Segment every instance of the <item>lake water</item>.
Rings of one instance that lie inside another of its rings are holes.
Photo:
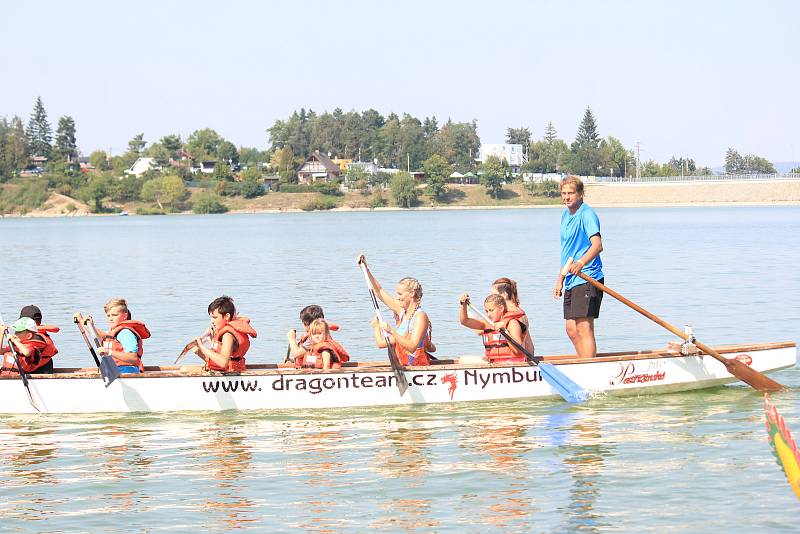
[[[538,401],[494,402],[439,406],[284,412],[42,416],[0,416],[0,531],[72,532],[272,530],[357,531],[668,532],[796,532],[798,503],[767,445],[761,394],[741,385],[690,393],[594,401],[580,406]],[[364,251],[376,277],[389,289],[404,275],[420,279],[439,355],[478,354],[482,349],[479,339],[458,324],[458,295],[465,290],[481,301],[493,279],[506,275],[518,280],[522,305],[532,318],[537,353],[571,353],[561,317],[561,303],[550,296],[557,272],[559,208],[513,210],[315,213],[209,216],[0,219],[1,313],[10,322],[24,304],[39,304],[47,322],[60,324],[58,366],[89,366],[93,363],[70,319],[75,310],[91,313],[103,324],[102,304],[120,295],[154,334],[144,347],[146,364],[170,364],[184,344],[208,326],[206,307],[217,295],[229,294],[259,332],[247,362],[277,362],[286,352],[286,330],[298,327],[301,307],[316,302],[341,329],[336,336],[359,361],[385,358],[374,346],[369,325],[373,308],[354,258]],[[796,264],[800,217],[799,207],[696,208],[600,209],[607,285],[676,326],[690,324],[706,344],[798,340],[800,275]],[[600,351],[663,347],[672,335],[607,296],[597,326]],[[771,375],[790,389],[772,396],[791,428],[800,433],[797,369]]]

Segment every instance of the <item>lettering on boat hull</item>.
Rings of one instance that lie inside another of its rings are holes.
[[[542,382],[541,372],[535,368],[509,368],[493,369],[466,369],[444,373],[431,372],[405,373],[410,387],[425,390],[446,386],[449,399],[454,401],[460,382],[465,389],[474,389],[485,390],[489,387],[528,383]],[[395,388],[395,377],[390,373],[371,374],[357,373],[346,375],[332,374],[327,376],[303,375],[281,375],[268,380],[268,390],[278,393],[301,392],[316,396],[328,391],[355,390],[382,388]],[[222,393],[250,393],[263,391],[258,380],[249,380],[220,378],[202,381],[202,387],[205,393],[213,394]]]
[[[663,368],[663,362],[649,362],[647,369],[643,372],[637,372],[634,362],[619,362],[619,372],[610,380],[609,384],[613,386],[645,383],[665,380],[666,372]]]

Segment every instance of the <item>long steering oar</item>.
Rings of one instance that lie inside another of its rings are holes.
[[[782,385],[736,359],[726,358],[710,347],[696,340],[693,336],[682,331],[634,303],[581,271],[577,275],[598,289],[609,295],[686,341],[692,341],[697,347],[723,364],[731,375],[746,383],[755,389],[764,392],[774,392],[783,389]],[[573,259],[569,258],[562,271],[562,275],[566,275]]]
[[[115,380],[121,376],[118,368],[112,357],[108,355],[103,355],[101,359],[98,358],[95,348],[101,347],[101,343],[97,336],[91,316],[87,320],[92,321],[90,333],[95,346],[93,346],[86,331],[85,320],[79,312],[73,316],[74,321],[78,327],[86,343],[89,350],[96,362],[103,380],[106,388]]]
[[[9,334],[8,339],[9,348],[12,354],[23,385],[27,393],[31,405],[37,412],[41,412],[39,408],[36,404],[31,393],[29,384],[27,374],[23,369],[20,360],[19,355]],[[3,342],[4,342],[9,328],[6,326],[1,314],[0,315],[0,322],[3,326],[2,340],[0,340],[0,347],[2,347]]]
[[[408,388],[408,383],[398,359],[396,353],[387,333],[381,329],[387,348],[388,355],[393,371],[396,382],[401,398]],[[365,278],[366,283],[373,303],[374,309],[379,325],[383,324],[383,320],[379,308],[376,296],[368,275],[364,263],[359,263]]]
[[[529,363],[538,365],[540,371],[543,378],[567,401],[572,403],[585,402],[590,396],[590,391],[582,388],[565,374],[552,364],[542,362],[542,357],[536,357],[523,346],[513,339],[503,327],[498,330],[505,338],[510,343],[518,350],[524,353]],[[468,306],[482,318],[487,324],[494,324],[485,315],[468,301],[467,302]]]

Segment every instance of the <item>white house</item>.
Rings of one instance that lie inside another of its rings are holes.
[[[527,155],[523,151],[523,145],[519,144],[482,144],[479,153],[479,161],[484,164],[489,156],[495,156],[502,160],[506,160],[511,168],[511,172],[519,172],[519,168],[528,161]]]
[[[157,169],[158,171],[159,167],[156,163],[154,158],[146,157],[139,157],[130,168],[125,171],[125,173],[130,175],[134,175],[138,177],[152,169]]]

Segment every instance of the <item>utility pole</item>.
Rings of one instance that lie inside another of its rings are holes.
[[[411,154],[407,153],[407,172],[410,173],[410,155]]]
[[[640,154],[640,143],[637,141],[635,145],[636,149],[636,175],[637,181],[640,180],[641,176]]]

